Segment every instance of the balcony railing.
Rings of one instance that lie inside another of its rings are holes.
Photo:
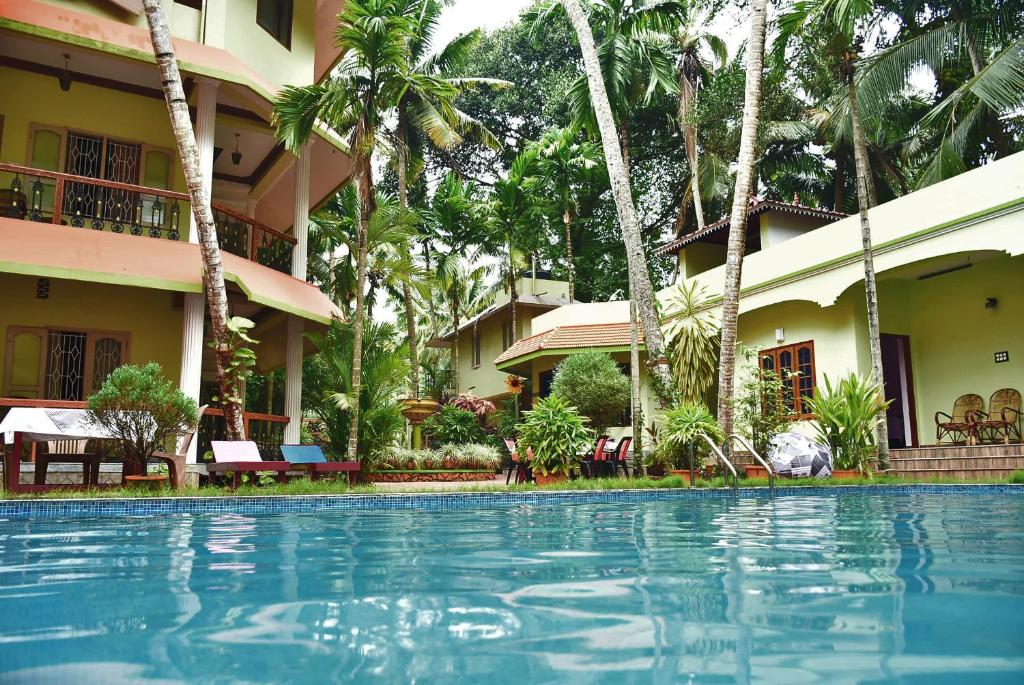
[[[0,163],[0,216],[37,222],[177,241],[188,233],[191,208],[188,194],[4,163]],[[290,273],[294,238],[214,202],[212,208],[220,246],[222,250],[284,273]]]

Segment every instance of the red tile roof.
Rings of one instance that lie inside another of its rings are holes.
[[[630,345],[630,322],[614,323],[589,324],[560,326],[518,341],[495,359],[495,365],[500,365],[511,360],[544,350],[611,347]],[[640,344],[643,345],[643,331],[638,331]]]
[[[748,221],[763,212],[773,210],[796,215],[809,216],[825,220],[825,223],[832,223],[848,216],[840,212],[801,205],[797,202],[789,203],[776,200],[769,200],[751,197],[748,217]],[[680,249],[689,244],[729,226],[730,222],[730,216],[725,216],[718,220],[705,226],[703,230],[694,231],[669,242],[654,250],[654,255],[658,256],[670,253],[678,253]]]

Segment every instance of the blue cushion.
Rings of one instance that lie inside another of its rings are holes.
[[[287,462],[295,464],[318,463],[325,463],[327,460],[320,446],[316,445],[281,445],[281,452],[283,457]]]

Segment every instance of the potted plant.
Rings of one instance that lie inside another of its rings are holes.
[[[834,386],[826,375],[822,386],[816,389],[813,398],[807,398],[808,407],[814,416],[813,424],[818,439],[829,446],[834,456],[832,476],[836,478],[853,478],[870,473],[869,461],[877,455],[875,429],[878,419],[885,411],[891,402],[885,401],[881,386],[862,376],[853,373]]]
[[[530,465],[538,485],[565,480],[574,466],[579,462],[581,452],[586,450],[594,438],[594,432],[585,425],[589,421],[561,398],[553,394],[534,403],[534,408],[523,413],[524,421],[517,426],[520,445],[529,447],[532,451]]]
[[[167,474],[149,475],[147,466],[149,457],[153,452],[167,448],[179,436],[196,430],[198,419],[198,409],[194,400],[183,393],[169,380],[164,377],[159,363],[151,362],[141,366],[126,365],[117,368],[108,376],[100,390],[88,398],[87,407],[92,422],[106,431],[120,446],[124,461],[124,482],[161,487],[167,480]]]
[[[721,428],[704,403],[684,402],[675,407],[667,410],[663,413],[657,450],[665,461],[672,465],[671,473],[688,479],[692,468],[696,476],[703,469],[709,447],[700,435],[704,434],[717,444],[724,438]]]

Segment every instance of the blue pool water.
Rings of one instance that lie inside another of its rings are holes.
[[[1024,496],[932,494],[874,496],[842,494],[740,500],[718,499],[629,503],[534,505],[454,511],[352,511],[252,516],[221,514],[63,520],[0,520],[0,682],[5,683],[598,683],[1024,683]]]

